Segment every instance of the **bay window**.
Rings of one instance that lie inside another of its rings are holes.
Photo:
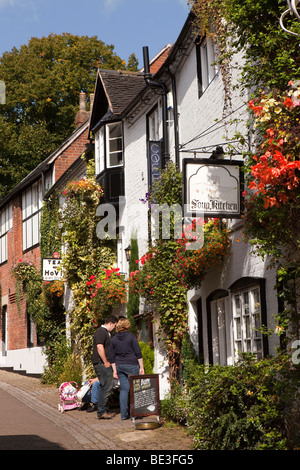
[[[115,123],[109,124],[106,126],[107,134],[106,145],[107,143],[107,168],[111,168],[117,166],[123,165],[123,149],[122,126],[122,122],[117,122]]]

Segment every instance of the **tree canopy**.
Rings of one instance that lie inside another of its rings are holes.
[[[97,68],[120,69],[134,69],[137,65],[137,61],[133,53],[129,58],[128,65],[114,52],[114,46],[105,44],[95,36],[75,36],[68,33],[64,33],[59,35],[51,34],[47,37],[37,38],[31,38],[28,44],[4,53],[0,58],[0,80],[4,81],[6,86],[6,103],[0,107],[0,199],[64,141],[74,129],[75,115],[78,110],[79,94],[82,90],[88,95],[94,91]]]

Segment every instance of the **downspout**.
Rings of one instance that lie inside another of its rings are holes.
[[[165,166],[170,157],[168,150],[168,140],[167,117],[167,90],[166,85],[162,82],[157,81],[152,79],[152,74],[150,73],[149,60],[149,55],[148,48],[146,45],[143,49],[144,71],[144,77],[147,84],[152,88],[162,89],[162,109],[163,131],[163,165]]]
[[[167,71],[171,79],[172,83],[172,89],[174,112],[173,110],[174,117],[174,131],[175,153],[175,158],[176,166],[179,170],[180,168],[179,147],[179,138],[178,117],[178,108],[177,95],[176,80],[174,74],[170,71],[169,67],[167,67]]]

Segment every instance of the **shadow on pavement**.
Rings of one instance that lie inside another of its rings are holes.
[[[9,436],[0,436],[0,450],[66,450],[65,448],[56,443],[48,441],[36,435],[13,435]]]

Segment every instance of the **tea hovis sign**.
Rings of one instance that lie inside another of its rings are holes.
[[[48,281],[58,280],[62,280],[63,279],[63,275],[62,270],[60,265],[62,260],[61,259],[53,258],[49,258],[45,259],[45,257],[42,261],[43,276],[43,280]]]
[[[205,217],[240,218],[241,214],[241,209],[242,179],[241,170],[242,162],[226,160],[212,161],[208,159],[183,159],[184,194],[185,213],[189,216],[199,213]]]

